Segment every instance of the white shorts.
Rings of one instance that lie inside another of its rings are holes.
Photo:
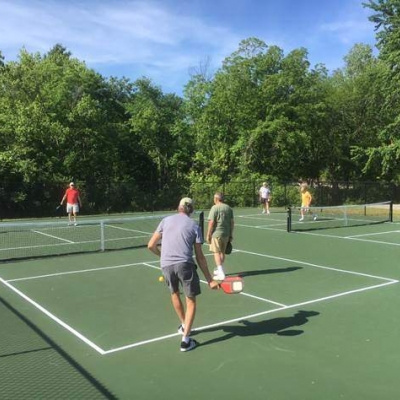
[[[71,213],[78,213],[79,211],[79,205],[78,203],[74,204],[67,203],[66,210],[68,214]]]

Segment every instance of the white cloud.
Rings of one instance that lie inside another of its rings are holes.
[[[58,2],[43,2],[37,1],[23,2],[18,1],[0,1],[0,12],[2,16],[2,23],[0,27],[0,48],[14,53],[24,46],[29,51],[47,51],[56,43],[62,43],[76,56],[90,63],[124,63],[137,62],[158,63],[166,57],[165,64],[171,64],[178,54],[184,54],[183,59],[190,61],[197,57],[192,49],[205,49],[219,55],[238,43],[238,38],[227,29],[217,26],[207,25],[198,18],[187,16],[176,16],[173,11],[165,8],[159,3],[151,2],[122,2],[116,7],[112,2],[104,3],[92,3],[90,10],[76,3]]]
[[[261,0],[191,0],[0,0],[0,48],[7,61],[15,59],[23,46],[30,52],[46,53],[58,42],[66,47],[73,55],[104,75],[126,76],[133,79],[146,75],[157,83],[172,90],[174,82],[180,81],[180,89],[187,80],[189,67],[198,67],[203,60],[209,58],[212,71],[220,67],[222,60],[236,50],[241,40],[253,36],[261,38],[269,45],[276,44],[286,52],[299,47],[306,47],[317,62],[324,62],[334,67],[355,42],[371,43],[373,27],[368,20],[365,9],[360,12],[360,0],[337,0],[342,5],[334,15],[319,8],[318,18],[313,18],[310,9],[313,5],[311,0],[306,0],[299,6],[299,0],[281,0],[277,3]]]
[[[176,76],[168,78],[167,74],[180,74],[181,83],[188,78],[188,69],[193,66],[197,66],[202,59],[209,56],[214,67],[219,66],[222,59],[236,49],[240,39],[229,29],[217,24],[207,23],[198,17],[188,14],[178,14],[177,7],[168,8],[164,3],[153,1],[98,0],[82,2],[71,0],[46,1],[42,0],[0,0],[0,49],[7,60],[14,60],[23,46],[29,52],[45,53],[58,43],[66,47],[73,55],[99,71],[106,70],[111,74],[119,76],[117,72],[119,68],[129,72],[133,79],[144,75],[152,78],[157,77],[167,84],[176,80]]]
[[[204,22],[200,17],[190,14],[190,11],[177,13],[162,2],[152,1],[91,0],[87,1],[61,0],[0,0],[0,48],[6,61],[15,60],[20,50],[24,48],[29,52],[47,53],[55,44],[60,43],[70,51],[74,57],[86,62],[88,66],[106,75],[126,76],[132,79],[147,76],[167,90],[180,91],[189,78],[188,72],[190,67],[198,66],[202,59],[209,57],[212,63],[211,68],[216,69],[224,58],[237,48],[240,38],[229,29],[217,24]]]
[[[365,37],[369,37],[372,29],[371,23],[369,21],[362,19],[355,20],[344,20],[344,21],[322,24],[319,28],[321,32],[329,33],[330,34],[341,42],[345,44],[351,44],[365,39]]]

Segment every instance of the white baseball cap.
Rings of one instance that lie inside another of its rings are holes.
[[[186,206],[190,205],[193,206],[193,201],[192,199],[188,197],[185,197],[180,200],[179,206]]]

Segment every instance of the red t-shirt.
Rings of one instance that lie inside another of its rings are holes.
[[[72,204],[76,204],[79,202],[78,199],[80,195],[79,190],[75,188],[67,188],[65,194],[67,203]]]

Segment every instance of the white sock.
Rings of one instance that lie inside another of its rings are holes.
[[[218,265],[217,268],[218,271],[223,273],[224,272],[223,267],[222,265]]]
[[[189,341],[190,337],[188,336],[183,336],[182,339],[183,342],[188,343],[189,343]]]

